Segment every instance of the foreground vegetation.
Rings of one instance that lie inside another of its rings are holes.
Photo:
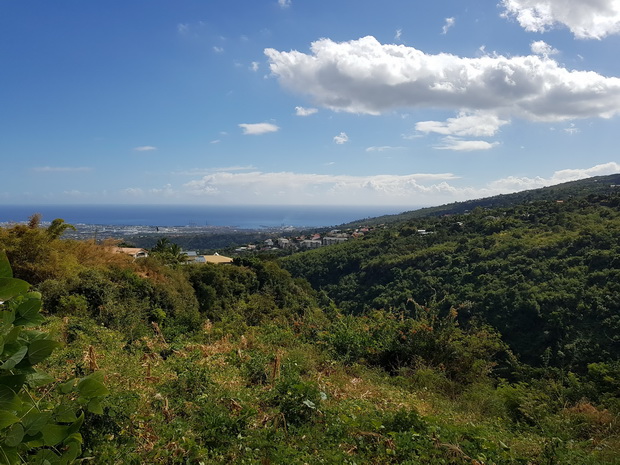
[[[94,463],[117,464],[163,463],[332,464],[620,464],[620,366],[618,359],[620,221],[619,198],[611,194],[554,202],[536,202],[490,211],[477,210],[464,217],[427,218],[390,227],[362,240],[287,257],[280,262],[255,257],[239,259],[232,266],[168,264],[158,256],[134,261],[101,245],[59,239],[65,224],[41,228],[36,217],[29,224],[0,229],[0,249],[5,249],[15,278],[28,281],[41,296],[45,318],[36,329],[60,345],[38,364],[58,383],[99,373],[108,393],[100,402],[101,409],[84,410],[80,441],[83,455]],[[52,385],[30,387],[33,398],[44,397],[51,405],[61,402],[63,394]],[[435,233],[420,236],[418,228]],[[11,436],[0,437],[4,448]]]

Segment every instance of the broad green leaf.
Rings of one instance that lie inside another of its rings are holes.
[[[29,386],[33,388],[40,387],[49,384],[55,380],[55,378],[43,372],[34,372],[26,376],[26,381]]]
[[[67,465],[74,462],[79,456],[82,452],[81,441],[79,442],[75,441],[71,441],[60,459],[60,463],[63,465]]]
[[[8,259],[4,250],[0,250],[0,278],[12,278],[13,276],[12,270]]]
[[[0,410],[18,410],[21,404],[21,401],[16,394],[14,390],[7,386],[0,385]]]
[[[26,436],[24,439],[24,443],[30,448],[34,448],[43,447],[44,445],[43,436],[41,432],[40,432],[33,436]]]
[[[0,370],[10,370],[14,368],[18,363],[22,361],[28,351],[28,346],[23,346],[21,347],[14,353],[0,366]]]
[[[54,349],[61,344],[53,340],[45,339],[40,340],[36,340],[31,343],[28,348],[28,358],[31,364],[35,365],[39,363],[49,357]]]
[[[0,430],[20,421],[19,417],[8,411],[4,410],[0,410]]]
[[[107,388],[100,382],[93,377],[88,377],[81,380],[78,384],[78,390],[81,396],[86,398],[90,398],[107,395],[109,392]]]
[[[14,447],[18,446],[22,441],[24,437],[24,429],[22,425],[18,423],[12,425],[6,435],[5,443],[7,446]]]
[[[50,422],[52,416],[50,412],[38,412],[34,411],[29,413],[22,419],[22,423],[24,426],[26,435],[33,436],[40,432],[44,426]]]
[[[77,433],[79,429],[82,425],[84,421],[84,413],[82,412],[80,416],[69,426],[68,433],[70,435]],[[81,441],[81,437],[80,435],[80,439]]]
[[[16,311],[18,315],[22,317],[27,318],[31,317],[39,313],[40,309],[41,309],[42,303],[40,299],[30,298],[23,302],[17,307]]]
[[[2,463],[15,464],[21,463],[21,460],[16,448],[3,445],[0,445],[0,457],[2,457]]]
[[[14,327],[5,337],[5,345],[12,344],[16,342],[18,337],[21,333],[23,328],[18,326],[19,327]]]
[[[65,465],[72,464],[78,457],[81,453],[81,435],[80,437],[80,441],[75,440],[71,440],[71,437],[67,439],[68,445],[60,460],[59,464]]]
[[[29,325],[31,326],[40,324],[44,319],[40,313],[42,303],[40,299],[30,298],[21,303],[16,310],[16,319],[14,323],[16,325]]]
[[[26,375],[21,374],[19,375],[10,375],[0,376],[0,385],[6,386],[10,388],[16,392],[22,387],[26,380]]]
[[[58,444],[65,440],[69,434],[69,426],[58,425],[54,424],[47,424],[41,429],[43,436],[44,444],[47,446],[53,446]]]
[[[37,465],[49,465],[61,463],[59,461],[59,456],[55,452],[50,449],[40,449],[34,457],[33,463]]]
[[[61,393],[63,394],[67,394],[72,391],[74,387],[77,380],[76,378],[72,378],[64,383],[60,384],[59,387]]]
[[[87,410],[92,413],[101,415],[104,413],[103,409],[101,405],[101,400],[96,398],[90,400],[87,405]]]
[[[17,295],[24,293],[29,289],[30,285],[25,281],[18,279],[14,278],[0,277],[0,301],[4,301],[8,300]]]
[[[78,418],[75,413],[75,407],[68,404],[59,404],[54,410],[54,415],[57,421],[63,423],[72,423],[78,420]]]
[[[12,325],[15,319],[15,311],[13,310],[9,310],[7,311],[0,311],[0,324],[4,327],[6,327]]]

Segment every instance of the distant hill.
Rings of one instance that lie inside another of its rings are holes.
[[[462,214],[472,210],[477,207],[486,208],[503,208],[536,201],[548,201],[565,200],[570,198],[609,193],[611,189],[620,189],[620,173],[611,175],[600,176],[559,184],[552,186],[518,192],[510,194],[505,194],[484,198],[452,203],[439,206],[424,208],[393,215],[385,215],[374,218],[362,219],[341,225],[340,228],[354,227],[361,224],[372,225],[401,222],[418,218],[458,214]]]

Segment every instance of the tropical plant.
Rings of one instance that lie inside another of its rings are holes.
[[[99,372],[81,379],[70,379],[61,383],[43,372],[37,370],[33,367],[48,358],[58,343],[50,338],[47,333],[34,329],[44,321],[41,315],[41,295],[36,292],[28,292],[30,285],[25,281],[13,277],[12,270],[5,253],[0,251],[0,462],[7,464],[33,463],[40,464],[69,464],[75,462],[81,452],[82,438],[79,431],[85,417],[85,412],[103,414],[101,399],[109,393]]]

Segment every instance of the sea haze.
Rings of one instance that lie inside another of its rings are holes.
[[[0,222],[25,222],[33,213],[40,213],[44,222],[59,218],[74,224],[120,225],[169,226],[228,226],[247,229],[271,228],[285,226],[301,227],[306,226],[313,227],[332,226],[366,218],[399,213],[420,208],[416,206],[409,207],[401,206],[207,206],[185,205],[14,205],[0,207]]]

